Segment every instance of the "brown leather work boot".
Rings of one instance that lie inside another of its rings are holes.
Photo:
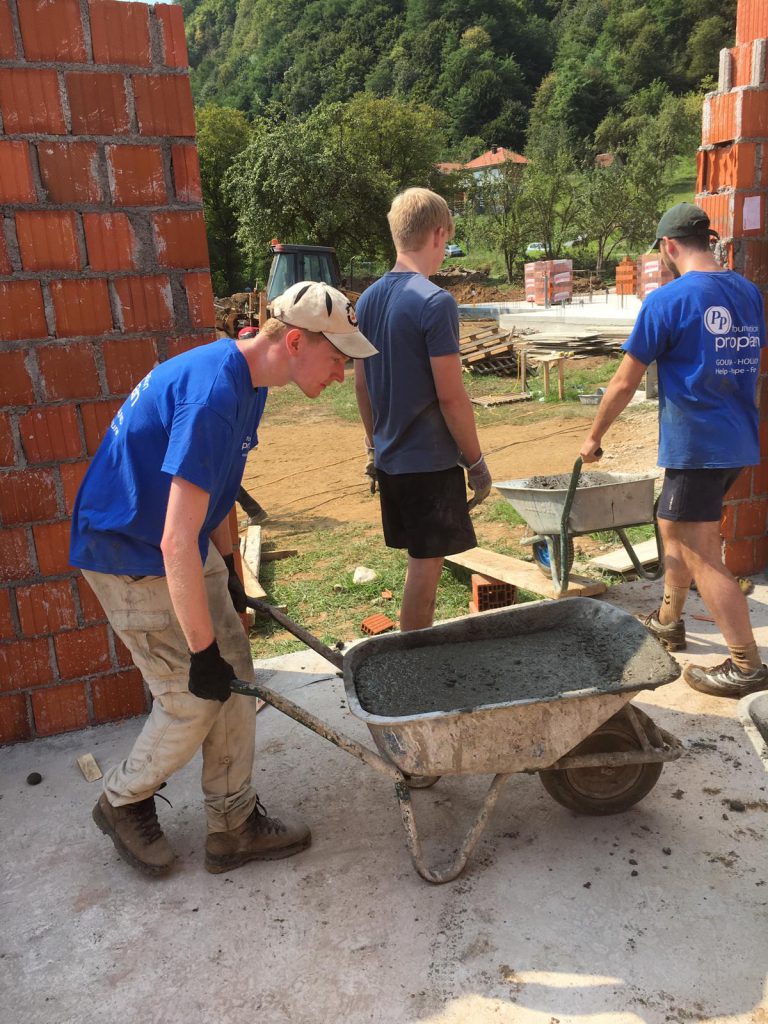
[[[252,813],[239,827],[229,831],[208,834],[206,843],[205,868],[212,873],[221,873],[238,867],[251,860],[268,860],[286,858],[307,848],[311,842],[311,834],[308,826],[297,820],[285,822],[268,816],[258,799]]]
[[[156,812],[154,797],[119,807],[112,807],[103,792],[92,812],[93,819],[101,831],[111,838],[120,857],[142,873],[152,877],[167,874],[176,858],[159,825]]]

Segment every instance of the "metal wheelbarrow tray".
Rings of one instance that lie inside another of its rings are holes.
[[[577,458],[571,474],[551,476],[538,476],[517,480],[494,482],[494,486],[534,531],[534,536],[522,539],[522,544],[531,544],[534,562],[543,573],[551,576],[556,594],[566,594],[574,555],[573,536],[607,530],[615,530],[639,578],[654,580],[663,575],[663,548],[655,516],[654,485],[657,473],[632,474],[603,472],[582,472],[582,458]],[[641,564],[625,531],[628,526],[654,524],[659,561],[656,571],[647,572]]]
[[[659,778],[663,762],[680,756],[681,743],[628,702],[643,689],[654,689],[679,677],[680,667],[638,621],[622,610],[589,599],[568,599],[558,602],[539,602],[455,620],[428,629],[373,638],[357,644],[344,657],[312,644],[342,669],[349,710],[366,724],[380,753],[375,753],[265,686],[235,681],[233,691],[260,697],[393,780],[414,867],[425,880],[437,883],[450,881],[461,873],[487,822],[504,782],[515,772],[538,773],[547,791],[565,807],[592,814],[617,813],[644,798]],[[412,805],[411,788],[436,781],[440,775],[494,774],[478,815],[451,863],[439,869],[425,864]]]

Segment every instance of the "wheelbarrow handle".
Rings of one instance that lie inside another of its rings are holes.
[[[319,654],[341,671],[343,667],[343,655],[339,652],[331,649],[308,631],[299,625],[277,608],[261,600],[246,595],[246,605],[261,614],[271,618],[286,629],[307,646]]]

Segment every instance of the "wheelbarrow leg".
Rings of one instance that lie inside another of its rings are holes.
[[[428,867],[424,861],[423,853],[413,809],[410,790],[406,782],[396,782],[395,789],[405,829],[408,848],[415,868],[421,877],[432,884],[442,884],[453,880],[462,872],[480,837],[486,826],[504,784],[512,773],[501,773],[495,775],[484,798],[481,808],[475,821],[466,836],[453,861],[442,869]]]

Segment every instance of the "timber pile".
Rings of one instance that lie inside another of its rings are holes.
[[[462,366],[470,372],[480,374],[493,374],[503,376],[518,376],[519,362],[513,339],[514,331],[492,326],[466,335],[460,338],[460,355]]]
[[[621,329],[614,331],[609,329],[596,333],[579,332],[575,330],[548,331],[522,336],[515,339],[514,347],[518,356],[524,349],[528,363],[536,365],[540,357],[549,356],[559,352],[568,352],[575,359],[599,356],[614,356],[620,352],[622,343],[628,338],[629,331]]]

